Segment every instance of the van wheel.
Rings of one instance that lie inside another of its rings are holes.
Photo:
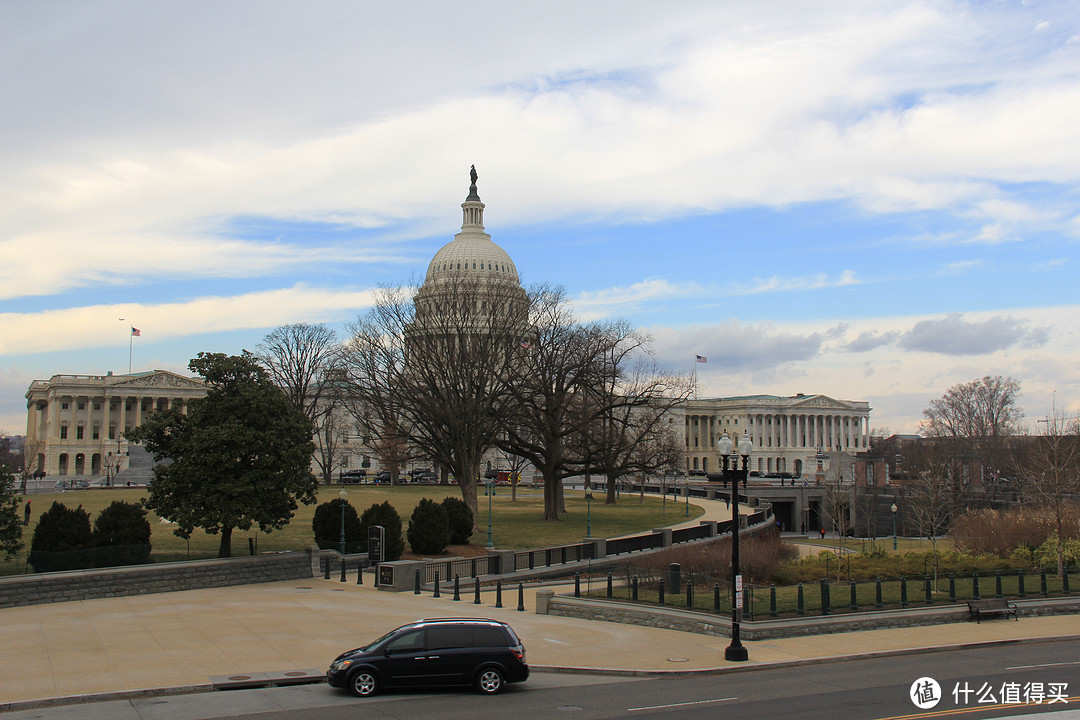
[[[372,671],[362,669],[351,676],[349,686],[351,691],[358,697],[367,697],[375,694],[378,689],[378,680]]]
[[[500,693],[503,689],[505,684],[502,673],[499,669],[492,667],[481,669],[476,681],[477,688],[480,693],[487,695],[494,695]]]

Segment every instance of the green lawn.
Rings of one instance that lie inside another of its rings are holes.
[[[579,543],[586,535],[586,502],[581,492],[568,490],[566,494],[567,511],[558,522],[543,522],[543,489],[519,488],[517,501],[512,501],[510,487],[498,486],[491,500],[494,545],[499,548],[520,550]],[[661,499],[649,497],[641,505],[636,495],[624,495],[616,505],[605,505],[601,496],[591,501],[591,523],[593,536],[606,538],[686,521],[683,507],[674,508],[669,501],[665,516]],[[400,487],[347,485],[348,501],[361,513],[372,504],[389,501],[402,516],[403,528],[407,530],[409,515],[421,498],[426,497],[441,501],[445,496],[461,497],[457,486],[404,486]],[[238,555],[248,553],[249,537],[259,552],[297,550],[314,544],[311,526],[315,505],[300,507],[289,525],[277,532],[235,531],[233,535],[233,554]],[[24,529],[23,538],[28,549],[37,518],[57,500],[70,507],[81,505],[94,517],[114,500],[136,501],[147,496],[146,489],[115,488],[28,496],[32,503],[31,525]],[[197,530],[188,542],[175,536],[171,527],[151,512],[153,557],[157,562],[216,556],[220,537]],[[480,532],[471,537],[471,544],[483,547],[487,542],[488,499],[480,488]],[[0,563],[0,575],[24,572],[27,550],[15,559]],[[343,485],[320,486],[319,503],[336,499]],[[689,520],[704,513],[691,503]]]

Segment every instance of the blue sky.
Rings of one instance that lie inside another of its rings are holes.
[[[182,370],[198,351],[240,352],[285,322],[324,322],[342,332],[380,286],[420,280],[431,257],[459,229],[470,164],[477,166],[487,229],[514,260],[524,283],[562,284],[583,318],[625,317],[650,333],[658,360],[688,370],[696,353],[700,395],[816,393],[871,402],[873,426],[914,432],[923,408],[952,385],[988,374],[1011,375],[1023,384],[1022,404],[1031,423],[1051,408],[1080,413],[1080,311],[1075,253],[1080,232],[1080,7],[1071,2],[603,2],[473,2],[467,14],[444,2],[65,2],[0,4],[0,431],[24,431],[26,386],[55,373],[127,372],[130,325],[143,331],[131,344],[131,368]]]

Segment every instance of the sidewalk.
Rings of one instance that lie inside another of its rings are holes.
[[[750,663],[727,663],[723,658],[728,639],[650,628],[535,614],[535,590],[525,591],[525,612],[517,612],[517,590],[503,592],[504,609],[494,608],[494,592],[482,593],[482,605],[473,605],[471,593],[456,602],[449,597],[388,593],[357,585],[353,574],[349,582],[317,579],[15,608],[0,610],[0,679],[0,710],[16,708],[9,703],[153,688],[205,689],[211,676],[258,672],[323,671],[333,657],[396,626],[421,617],[487,616],[509,622],[527,645],[527,660],[534,669],[588,669],[640,673],[736,669],[760,664],[818,661],[824,658],[1008,640],[1080,636],[1080,616],[1060,616],[858,632],[746,643]]]

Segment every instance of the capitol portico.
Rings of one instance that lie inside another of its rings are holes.
[[[801,476],[817,469],[819,455],[826,452],[839,452],[852,455],[869,449],[869,404],[865,402],[837,400],[824,395],[797,395],[789,397],[762,395],[689,400],[682,404],[687,472],[719,473],[720,457],[716,450],[716,442],[725,433],[734,438],[741,436],[745,430],[753,441],[755,449],[750,469],[762,475],[781,473]]]

